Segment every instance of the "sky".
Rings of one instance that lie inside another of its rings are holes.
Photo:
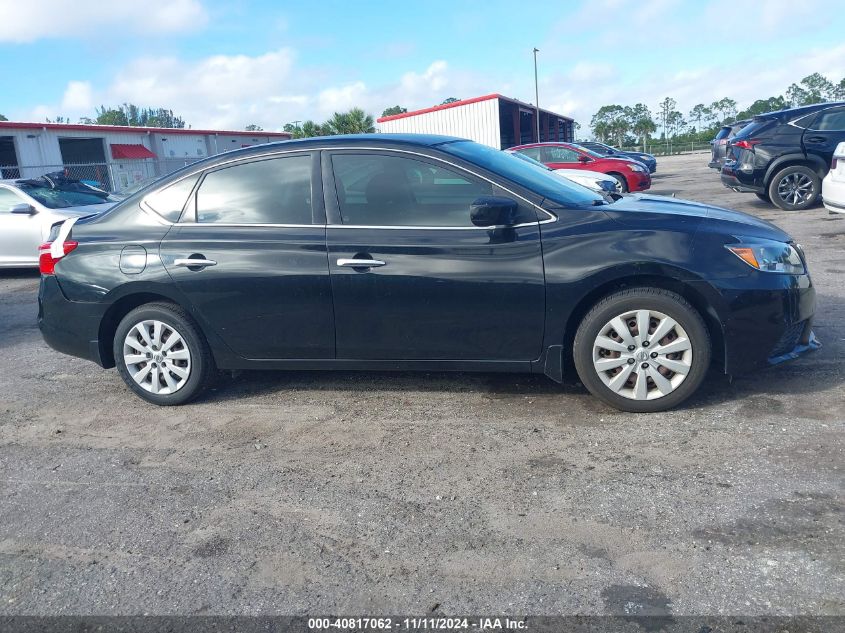
[[[0,0],[0,112],[14,122],[92,116],[96,107],[125,103],[171,109],[194,128],[243,129],[248,123],[279,131],[285,123],[310,119],[320,122],[335,112],[357,106],[376,116],[393,104],[413,109],[439,104],[447,97],[468,98],[496,92],[534,103],[533,47],[538,48],[539,105],[576,119],[585,131],[600,105],[646,103],[654,113],[663,97],[673,97],[685,115],[693,105],[731,96],[742,108],[757,99],[784,93],[789,85],[816,71],[837,82],[845,75],[845,13],[842,0],[561,0],[542,2],[530,0],[427,0],[420,2],[245,0],[146,0],[142,3],[89,0]]]

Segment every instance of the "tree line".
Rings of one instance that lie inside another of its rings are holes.
[[[745,110],[739,110],[736,100],[726,97],[707,104],[697,103],[686,115],[677,109],[677,102],[672,97],[665,97],[658,105],[654,113],[644,104],[638,103],[633,106],[625,106],[616,104],[602,106],[592,117],[590,127],[595,137],[604,142],[609,142],[620,146],[647,145],[653,140],[651,135],[661,128],[659,140],[667,144],[671,141],[685,143],[708,142],[721,125],[752,118],[757,115],[786,108],[845,99],[845,77],[838,83],[834,83],[819,73],[812,73],[799,82],[791,84],[784,94],[757,100]]]

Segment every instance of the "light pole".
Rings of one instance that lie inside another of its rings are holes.
[[[540,142],[540,120],[539,97],[538,83],[537,62],[537,54],[539,49],[533,47],[535,79],[535,101],[536,113],[535,117],[536,127],[536,134],[537,142]]]

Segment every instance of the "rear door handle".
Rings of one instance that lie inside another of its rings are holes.
[[[178,258],[174,260],[174,266],[192,268],[203,268],[209,266],[214,266],[218,263],[213,260],[197,258]]]
[[[337,260],[337,265],[341,267],[366,268],[386,266],[386,262],[374,259],[341,258]]]

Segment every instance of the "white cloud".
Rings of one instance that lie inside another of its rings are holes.
[[[111,33],[122,33],[167,34],[198,29],[207,24],[208,16],[199,0],[147,0],[141,5],[125,2],[120,2],[104,4],[101,0],[74,0],[71,7],[67,0],[0,0],[0,42],[26,43],[46,38],[70,37],[79,38],[98,34],[105,38]]]
[[[77,81],[70,81],[63,96],[61,108],[67,111],[86,111],[92,109],[94,106],[92,86],[89,82]]]
[[[329,88],[321,91],[318,96],[317,101],[317,106],[320,113],[324,115],[338,111],[342,111],[361,104],[365,97],[367,92],[366,84],[362,81],[358,81],[350,84],[334,88]]]

